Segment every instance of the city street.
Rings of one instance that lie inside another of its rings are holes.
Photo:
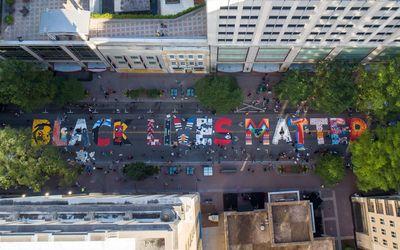
[[[336,236],[338,240],[351,239],[353,234],[349,196],[356,192],[355,178],[351,171],[347,171],[347,177],[333,189],[325,188],[320,178],[312,173],[315,157],[319,152],[327,150],[345,154],[350,135],[338,134],[336,140],[332,135],[336,131],[329,122],[323,125],[322,135],[317,136],[317,125],[310,124],[311,120],[339,118],[331,115],[308,113],[306,117],[308,124],[305,128],[303,147],[299,150],[297,129],[296,125],[288,126],[291,141],[284,141],[285,136],[278,126],[281,117],[286,125],[290,119],[301,119],[293,111],[285,110],[288,115],[283,115],[281,104],[277,105],[271,92],[257,94],[255,90],[263,76],[259,74],[240,74],[236,76],[246,96],[246,103],[251,104],[250,109],[225,115],[214,115],[202,107],[195,98],[184,98],[172,99],[168,94],[156,100],[142,99],[133,101],[124,96],[124,92],[132,87],[162,88],[167,94],[169,88],[184,88],[193,87],[195,80],[201,76],[167,75],[149,76],[115,74],[108,72],[101,75],[95,75],[93,81],[85,83],[90,95],[84,102],[61,110],[53,107],[48,107],[43,111],[30,114],[21,113],[17,110],[7,110],[0,114],[0,124],[31,129],[36,121],[60,132],[65,126],[68,136],[68,143],[59,147],[69,161],[77,161],[85,169],[73,187],[46,190],[53,193],[82,192],[123,193],[200,192],[203,204],[211,205],[213,213],[223,211],[223,194],[277,191],[286,190],[316,191],[321,193],[323,213],[323,224],[325,232],[329,235]],[[162,167],[160,174],[139,182],[130,181],[122,173],[123,165],[131,162],[144,162]],[[305,166],[312,171],[301,173],[285,173],[280,171],[280,166],[296,166]],[[251,119],[253,130],[246,137],[246,119]],[[345,123],[338,126],[344,129],[349,126],[350,117],[340,115]],[[204,166],[211,166],[213,175],[205,176]],[[271,86],[278,81],[280,75],[270,76]],[[78,129],[81,133],[83,127],[85,132],[74,137],[74,132]],[[222,133],[217,125],[221,121],[225,122],[222,127]],[[54,143],[54,135],[49,133],[50,143]],[[74,138],[80,138],[73,145],[69,143]],[[269,100],[260,106],[258,100]],[[112,93],[104,96],[104,90],[111,88],[107,93]],[[222,145],[218,145],[218,139],[222,139]],[[353,117],[365,118],[360,114]],[[280,140],[274,143],[276,135]],[[262,124],[268,125],[263,131]],[[55,121],[60,122],[57,129]],[[188,174],[188,168],[194,170]],[[86,126],[80,127],[83,121]],[[264,108],[262,112],[257,107]],[[122,131],[123,124],[127,125]]]

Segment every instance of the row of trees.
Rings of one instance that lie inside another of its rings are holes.
[[[53,73],[45,69],[40,68],[37,64],[20,61],[8,60],[0,61],[0,103],[5,104],[12,104],[17,106],[26,111],[32,111],[43,107],[49,104],[54,104],[61,107],[69,103],[73,103],[84,98],[85,96],[85,90],[83,86],[79,81],[72,79],[66,79],[54,76]]]
[[[283,100],[288,100],[291,106],[303,105],[316,111],[338,114],[352,108],[356,108],[358,111],[368,113],[378,120],[383,121],[387,120],[400,111],[400,71],[397,70],[400,66],[400,57],[392,59],[385,63],[378,63],[365,66],[341,61],[324,61],[318,62],[315,66],[315,72],[312,73],[304,70],[289,70],[285,75],[280,83],[274,89],[278,97]]]
[[[0,187],[3,189],[8,189],[16,187],[27,187],[34,191],[40,191],[47,181],[54,178],[55,182],[58,182],[62,185],[70,185],[77,178],[78,172],[78,168],[74,166],[68,165],[62,156],[58,148],[50,146],[31,146],[31,133],[29,129],[15,129],[7,127],[0,130]]]
[[[370,130],[365,133],[355,141],[350,144],[350,149],[353,171],[357,177],[357,184],[359,189],[363,191],[378,190],[398,190],[400,187],[400,123],[394,126],[380,127]],[[345,175],[345,171],[343,158],[338,155],[326,154],[320,156],[316,162],[316,172],[324,181],[327,186],[333,186],[341,181]]]

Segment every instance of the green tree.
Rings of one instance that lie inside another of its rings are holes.
[[[344,178],[345,174],[344,162],[342,157],[338,155],[334,155],[330,153],[326,153],[328,154],[323,154],[318,157],[316,162],[316,166],[315,173],[321,177],[326,185],[329,187],[331,187],[338,183]]]
[[[123,173],[132,179],[136,181],[140,181],[146,179],[146,178],[154,175],[159,173],[161,169],[157,166],[147,165],[146,164],[142,162],[138,162],[136,163],[126,164],[123,169]]]
[[[40,191],[44,184],[51,178],[60,178],[60,183],[67,185],[71,184],[77,176],[77,169],[69,167],[61,155],[57,148],[50,146],[31,146],[31,134],[29,130],[6,128],[0,130],[0,187],[4,189],[8,189],[12,187],[24,186],[32,188],[35,191]]]
[[[57,86],[57,90],[54,102],[59,106],[63,106],[70,103],[74,103],[81,100],[85,98],[85,89],[82,84],[82,83],[75,79],[68,79],[58,78],[57,81],[58,81]]]
[[[200,102],[207,108],[211,109],[217,113],[227,113],[231,111],[238,106],[243,102],[243,98],[242,91],[238,85],[236,79],[231,76],[221,76],[214,75],[208,76],[198,80],[195,85],[196,94]]]
[[[36,64],[13,60],[5,60],[0,62],[0,102],[4,104],[14,104],[27,111],[31,111],[35,109],[43,107],[43,106],[52,102],[55,96],[57,87],[54,83],[52,73],[49,71],[40,69]]]
[[[366,191],[376,189],[378,189],[386,191],[392,189],[398,190],[400,182],[400,122],[396,126],[386,127],[387,128],[380,127],[372,131],[367,131],[356,140],[350,144],[350,150],[352,157],[353,170],[356,176],[359,189]]]
[[[356,91],[354,83],[355,79],[354,80],[355,65],[353,64],[341,61],[321,61],[316,64],[315,74],[312,78],[312,83],[313,85],[311,107],[315,110],[332,114],[338,114],[354,106],[355,101]]]
[[[376,118],[381,121],[389,119],[392,114],[398,114],[400,111],[400,55],[398,57],[391,59],[384,63],[380,63],[370,64],[367,69],[365,66],[359,68],[356,84],[358,93],[356,103],[358,109],[363,112],[369,112]]]
[[[282,80],[279,84],[275,85],[274,90],[277,95],[279,99],[288,100],[289,104],[294,107],[299,104],[304,103],[309,99],[312,93],[312,89],[311,76],[308,72],[304,71],[296,70],[289,70],[284,76]]]

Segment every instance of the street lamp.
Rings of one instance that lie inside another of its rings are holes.
[[[68,191],[68,195],[72,195],[72,191]]]
[[[47,197],[50,195],[49,192],[46,192],[45,195]]]
[[[25,198],[26,196],[26,194],[22,194],[22,198]]]

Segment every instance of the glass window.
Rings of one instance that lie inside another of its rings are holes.
[[[146,56],[147,60],[155,60],[154,56]]]
[[[291,49],[281,48],[263,48],[259,49],[256,59],[256,61],[260,62],[261,61],[284,61],[290,50]]]
[[[80,60],[100,60],[96,53],[89,47],[87,46],[83,46],[83,45],[81,46],[67,46],[68,49]]]
[[[169,55],[170,60],[171,59],[175,59],[175,55]]]
[[[188,59],[193,60],[194,59],[194,55],[188,55]]]
[[[61,47],[55,46],[29,46],[30,49],[35,53],[45,60],[49,60],[49,61],[53,60],[57,61],[58,60],[68,60],[73,61],[73,60]]]
[[[123,57],[121,56],[114,56],[115,59],[123,59]]]
[[[397,243],[393,243],[393,249],[398,249],[398,244]]]
[[[186,62],[182,61],[179,63],[181,66],[185,66],[186,64]]]
[[[392,220],[388,221],[390,222],[390,226],[392,227],[396,226],[395,225],[394,221],[390,221]]]
[[[335,59],[338,60],[358,61],[360,61],[369,55],[373,48],[344,48],[338,55]]]
[[[0,55],[7,59],[29,60],[38,60],[26,51],[20,47],[16,46],[1,46],[0,49]]]
[[[374,223],[375,222],[375,218],[373,217],[371,217],[371,222]]]
[[[384,219],[381,218],[380,220],[380,224],[384,225],[385,223],[384,224]]]
[[[302,62],[312,60],[321,60],[325,58],[330,52],[333,49],[329,48],[302,48],[298,54],[295,59],[295,61],[300,62]]]
[[[203,59],[203,55],[199,54],[198,53],[197,58],[198,60],[202,60]]]
[[[190,61],[189,64],[189,65],[193,66],[195,64],[194,61]]]
[[[151,61],[150,60],[149,65],[156,65],[157,63],[153,61]]]
[[[376,229],[376,227],[372,227],[372,231],[374,232],[378,231]]]
[[[385,229],[381,229],[381,231],[382,235],[386,235],[386,230]]]
[[[386,247],[387,243],[387,239],[386,241],[384,238],[382,242],[384,246],[385,245]]]
[[[396,238],[396,232],[393,232],[392,230],[391,235],[393,238]]]
[[[179,59],[184,59],[186,57],[183,55],[178,55]]]
[[[177,64],[175,61],[171,61],[171,65],[176,66]]]
[[[377,236],[376,238],[374,235],[373,239],[374,237],[374,242],[378,242]]]
[[[380,61],[395,57],[396,56],[399,54],[400,54],[400,48],[398,47],[389,47],[382,51],[374,60],[375,61]]]
[[[201,62],[197,62],[197,63],[199,66],[203,66],[204,64],[204,63],[200,61]]]
[[[248,49],[246,48],[220,48],[218,51],[218,60],[221,61],[245,61],[247,54]]]

